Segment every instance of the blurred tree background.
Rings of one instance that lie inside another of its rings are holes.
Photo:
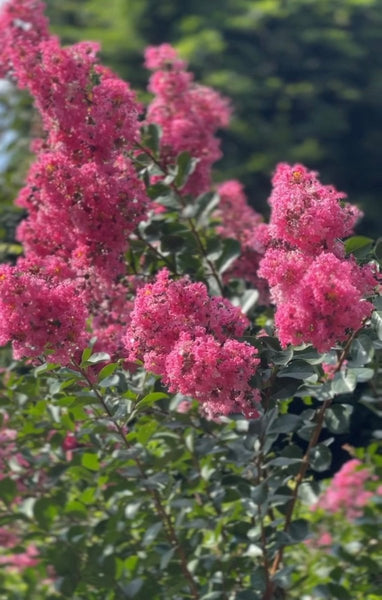
[[[332,183],[349,194],[350,201],[361,205],[366,215],[359,232],[376,237],[380,233],[382,218],[377,197],[382,186],[382,170],[379,160],[379,150],[382,143],[382,111],[380,101],[382,91],[382,0],[187,0],[110,0],[106,3],[100,0],[47,0],[48,11],[54,29],[66,44],[87,38],[102,42],[102,59],[139,90],[142,99],[146,98],[147,73],[143,67],[143,50],[149,44],[172,43],[189,62],[199,81],[217,88],[233,100],[234,117],[230,130],[222,134],[224,157],[216,167],[217,180],[238,177],[245,184],[251,203],[260,211],[266,210],[266,201],[270,188],[270,177],[277,161],[300,161],[319,171],[325,183]],[[1,200],[7,203],[13,198],[26,166],[26,134],[30,129],[30,105],[28,99],[17,93],[4,90],[0,116],[3,133],[0,145],[0,153],[8,152],[8,159],[1,158]],[[10,239],[15,218],[7,209],[2,218],[4,231]]]

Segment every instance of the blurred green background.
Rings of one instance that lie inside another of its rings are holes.
[[[237,177],[243,181],[252,204],[260,211],[266,211],[266,201],[270,188],[270,177],[277,161],[299,161],[320,172],[323,181],[347,192],[350,200],[364,208],[365,217],[359,231],[377,238],[381,229],[382,215],[379,209],[379,195],[382,185],[380,150],[382,143],[382,112],[380,100],[382,93],[382,0],[186,0],[64,0],[47,0],[47,7],[54,31],[67,43],[85,39],[99,40],[102,44],[102,59],[139,90],[141,99],[149,98],[145,90],[148,75],[143,66],[143,50],[149,44],[172,43],[189,62],[199,81],[217,88],[232,99],[234,116],[230,130],[222,134],[224,157],[216,167],[217,180]],[[9,151],[7,165],[3,157],[1,164],[1,200],[6,203],[13,197],[25,171],[27,161],[25,152],[27,135],[30,130],[30,104],[27,97],[4,91],[0,115],[3,131],[1,149]],[[12,215],[3,213],[3,233],[12,238]]]

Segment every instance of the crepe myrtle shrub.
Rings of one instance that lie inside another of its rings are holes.
[[[141,106],[127,83],[98,61],[96,43],[83,42],[65,48],[50,32],[43,5],[39,0],[11,0],[3,4],[0,22],[0,74],[30,92],[41,120],[41,138],[32,141],[36,158],[15,201],[27,214],[16,233],[23,252],[14,264],[0,264],[0,343],[4,345],[0,405],[0,534],[1,546],[0,599],[73,599],[274,600],[281,598],[373,598],[379,583],[368,574],[377,570],[375,529],[378,518],[381,462],[377,449],[354,456],[321,497],[314,473],[325,473],[331,464],[331,442],[346,431],[356,403],[363,403],[380,419],[378,370],[382,332],[382,305],[377,293],[381,245],[352,232],[362,212],[305,166],[280,164],[275,167],[269,224],[249,206],[239,181],[213,184],[212,165],[221,155],[217,130],[228,125],[232,110],[229,101],[210,88],[198,85],[174,49],[168,44],[146,49],[152,99],[148,107]],[[332,512],[350,519],[359,543],[356,576],[349,578],[340,566],[352,553],[336,547],[325,564],[325,580],[321,583],[315,567],[320,560],[306,561],[307,552],[320,553],[339,533]],[[298,397],[303,408],[297,415],[291,411],[292,399]],[[369,534],[370,553],[362,558],[362,541]],[[317,515],[327,519],[321,532]]]

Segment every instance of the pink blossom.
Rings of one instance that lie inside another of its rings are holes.
[[[190,400],[183,400],[177,405],[176,410],[178,413],[183,414],[188,413],[191,409],[192,405],[192,401]]]
[[[286,250],[282,247],[270,247],[266,252],[259,265],[258,276],[267,280],[271,288],[271,299],[277,305],[288,299],[291,296],[296,297],[296,287],[312,263],[312,257],[298,250]]]
[[[28,72],[32,74],[40,42],[49,37],[48,22],[44,14],[44,4],[39,0],[12,0],[3,4],[0,16],[0,77],[24,73],[20,84],[25,88]]]
[[[1,527],[0,530],[0,547],[3,548],[11,548],[17,545],[18,541],[19,541],[17,536],[11,531],[7,528]]]
[[[337,373],[338,367],[337,362],[333,363],[327,363],[323,362],[321,366],[323,370],[326,377],[326,379],[331,380],[334,378],[336,371]],[[348,363],[347,359],[342,362],[341,368],[341,372],[342,371],[346,370],[346,367]]]
[[[76,437],[73,433],[69,432],[70,433],[67,433],[62,443],[62,447],[65,451],[72,450],[78,447],[78,441]]]
[[[261,231],[260,236],[267,249],[260,263],[258,274],[269,282],[272,302],[276,305],[275,322],[281,345],[311,343],[320,351],[327,351],[335,344],[346,340],[350,330],[358,330],[366,317],[370,316],[374,306],[364,298],[372,294],[377,284],[375,272],[371,266],[358,266],[353,258],[346,258],[339,238],[350,234],[355,223],[361,214],[356,207],[343,203],[344,194],[336,191],[332,186],[324,186],[319,182],[315,173],[298,164],[293,166],[279,164],[273,179],[273,190],[269,201],[272,209],[269,229]]]
[[[235,340],[226,340],[222,345],[213,336],[202,332],[196,336],[183,332],[166,359],[164,381],[170,392],[178,392],[193,397],[200,402],[206,413],[210,416],[240,412],[254,406],[254,402],[259,400],[248,384],[248,380],[255,371],[259,362],[255,355],[255,349],[249,345]]]
[[[186,63],[179,58],[176,50],[168,43],[164,43],[159,46],[150,46],[146,48],[145,55],[145,68],[152,70],[163,69],[167,66],[173,67],[177,70],[181,70],[186,67]]]
[[[194,397],[200,402],[208,416],[246,410],[249,416],[255,416],[254,404],[258,401],[258,394],[250,388],[248,381],[255,371],[259,361],[255,356],[257,351],[248,344],[229,339],[243,334],[248,322],[244,315],[226,299],[208,296],[206,286],[201,283],[193,283],[186,277],[176,281],[170,281],[168,270],[164,269],[157,275],[156,281],[138,290],[130,325],[124,338],[129,360],[142,360],[146,369],[161,376],[171,392],[177,392]]]
[[[335,251],[337,246],[336,240],[350,235],[356,222],[363,214],[355,206],[342,202],[346,195],[342,192],[337,192],[333,186],[327,186],[320,183],[317,178],[317,173],[307,170],[302,164],[289,165],[281,162],[277,167],[272,181],[273,189],[269,200],[272,210],[270,226],[272,238],[287,242],[292,246],[311,253],[323,250]]]
[[[340,470],[335,474],[327,489],[321,496],[315,506],[331,513],[335,513],[340,511],[344,512],[346,516],[349,520],[353,520],[362,515],[363,508],[369,501],[373,494],[372,492],[365,489],[366,483],[372,479],[371,471],[362,465],[361,461],[357,459],[352,459],[344,464]]]
[[[230,180],[218,186],[218,191],[220,198],[219,206],[214,215],[221,221],[216,230],[223,237],[233,238],[239,241],[241,245],[241,254],[226,274],[226,278],[236,277],[243,278],[259,290],[261,303],[266,305],[269,301],[269,294],[265,280],[257,275],[260,260],[265,250],[257,234],[259,228],[262,224],[262,217],[248,205],[241,183],[235,180]]]
[[[0,308],[0,344],[5,344],[11,340],[15,358],[25,357],[36,358],[46,352],[50,352],[50,359],[63,363],[67,363],[75,351],[84,344],[86,309],[76,291],[75,285],[67,280],[56,285],[50,284],[41,277],[20,270],[16,267],[0,265],[0,287],[1,291]]]
[[[292,344],[311,343],[321,352],[325,352],[338,342],[344,341],[347,337],[349,330],[356,330],[360,328],[364,319],[370,316],[373,309],[372,303],[362,300],[364,296],[371,293],[375,282],[372,271],[367,267],[360,267],[352,260],[341,260],[333,254],[323,252],[312,262],[299,282],[295,282],[295,285],[289,296],[285,297],[278,306],[275,316],[275,322],[282,345]]]
[[[54,254],[68,261],[77,271],[77,261],[80,251],[86,256],[87,266],[95,265],[115,276],[124,271],[123,254],[128,246],[128,236],[143,217],[147,203],[143,185],[136,177],[131,163],[119,155],[113,164],[88,161],[83,164],[74,163],[66,153],[56,151],[41,154],[30,170],[26,186],[19,195],[17,202],[20,206],[29,210],[29,218],[19,227],[18,238],[23,244],[27,252],[44,256]]]
[[[185,71],[186,64],[178,58],[175,50],[168,43],[157,47],[149,47],[146,52],[146,66],[155,71],[150,80],[149,89],[155,96],[148,108],[147,115],[147,122],[160,125],[162,129],[161,148],[161,156],[166,166],[174,163],[177,155],[183,151],[187,151],[198,160],[195,171],[190,177],[181,193],[197,195],[209,189],[211,178],[211,168],[213,163],[221,157],[219,142],[215,136],[216,130],[228,124],[230,113],[228,102],[212,89],[194,83],[192,74]]]
[[[262,221],[262,217],[248,205],[242,184],[236,180],[229,180],[218,186],[218,191],[220,198],[219,206],[215,214],[221,221],[217,229],[218,233],[225,237],[231,237],[237,239],[243,246],[247,246],[251,241],[251,239],[257,227]]]
[[[248,321],[238,308],[234,307],[228,300],[221,298],[209,298],[206,286],[202,283],[193,283],[186,277],[176,281],[170,281],[168,269],[162,269],[158,274],[155,282],[138,290],[133,310],[131,314],[131,323],[125,338],[126,347],[129,353],[130,360],[144,359],[146,368],[156,373],[163,372],[166,355],[177,341],[182,332],[194,332],[198,327],[214,334],[221,342],[232,335],[241,336],[248,325]]]
[[[333,542],[333,538],[331,534],[331,533],[324,531],[319,533],[318,537],[314,538],[310,538],[305,541],[304,543],[310,548],[320,549],[325,547],[329,548],[328,547],[332,546]]]
[[[39,554],[35,544],[31,544],[26,548],[25,552],[14,553],[12,554],[7,554],[0,556],[0,563],[6,566],[7,570],[12,571],[19,572],[27,568],[36,566],[40,560],[38,558]]]
[[[91,335],[80,334],[86,314],[91,315],[99,346],[113,339],[113,350],[120,348],[122,330],[126,327],[129,302],[117,317],[121,295],[119,283],[126,275],[125,257],[131,232],[146,215],[150,202],[127,154],[137,140],[139,128],[138,118],[141,108],[129,86],[108,69],[100,65],[97,58],[98,44],[86,42],[63,48],[56,37],[50,35],[47,21],[43,15],[44,4],[37,0],[11,0],[3,6],[0,21],[0,39],[5,42],[0,46],[1,74],[10,74],[20,87],[27,88],[33,97],[47,134],[46,139],[33,142],[33,149],[39,156],[30,169],[26,185],[19,194],[17,203],[28,211],[28,215],[18,228],[17,237],[23,244],[25,257],[17,263],[21,281],[31,281],[31,290],[14,301],[2,301],[0,330],[2,342],[12,338],[15,355],[35,357],[45,349],[55,350],[51,358],[66,362],[76,347],[86,343]],[[43,318],[48,319],[47,332],[43,331]],[[113,304],[113,314],[106,315]],[[73,307],[69,309],[70,297]]]

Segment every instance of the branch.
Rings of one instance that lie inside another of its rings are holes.
[[[175,275],[179,274],[177,272],[176,265],[171,263],[158,249],[141,235],[139,231],[136,231],[135,234],[137,238],[146,244],[151,251],[155,254],[157,258],[163,261]]]
[[[171,545],[176,549],[180,562],[182,571],[185,578],[188,583],[193,600],[199,600],[199,594],[197,585],[187,565],[187,557],[174,528],[170,515],[167,514],[158,491],[153,489],[148,489],[154,503],[155,508],[158,515],[161,519],[163,523],[167,537]],[[87,375],[86,371],[77,364],[75,365],[84,378],[94,393],[110,419],[115,426],[116,430],[127,449],[131,450],[131,446],[126,437],[125,433],[119,423],[115,420],[113,415],[103,397]],[[147,477],[143,463],[138,457],[133,457],[142,478],[147,480]]]
[[[224,294],[224,289],[221,280],[213,262],[208,257],[207,251],[204,245],[200,235],[192,218],[187,218],[185,219],[188,224],[198,246],[200,252],[210,269],[212,277],[214,278],[222,295]],[[150,151],[138,142],[136,142],[136,146],[149,157],[160,170],[166,175],[168,175],[167,169],[155,157]],[[183,208],[185,208],[186,204],[183,197],[175,184],[171,182],[170,187],[175,194]]]
[[[315,447],[319,439],[322,430],[326,411],[330,406],[332,402],[331,397],[323,402],[321,406],[316,412],[315,417],[316,425],[306,451],[302,460],[301,466],[299,471],[295,478],[295,485],[292,496],[285,518],[285,522],[283,530],[287,531],[291,523],[295,506],[297,501],[299,488],[305,476],[309,466],[311,450]],[[349,352],[352,343],[360,330],[364,324],[366,320],[364,320],[360,328],[352,332],[347,341],[339,357],[334,373],[339,372]],[[278,569],[283,558],[284,545],[278,550],[270,571],[270,575],[274,576]]]

